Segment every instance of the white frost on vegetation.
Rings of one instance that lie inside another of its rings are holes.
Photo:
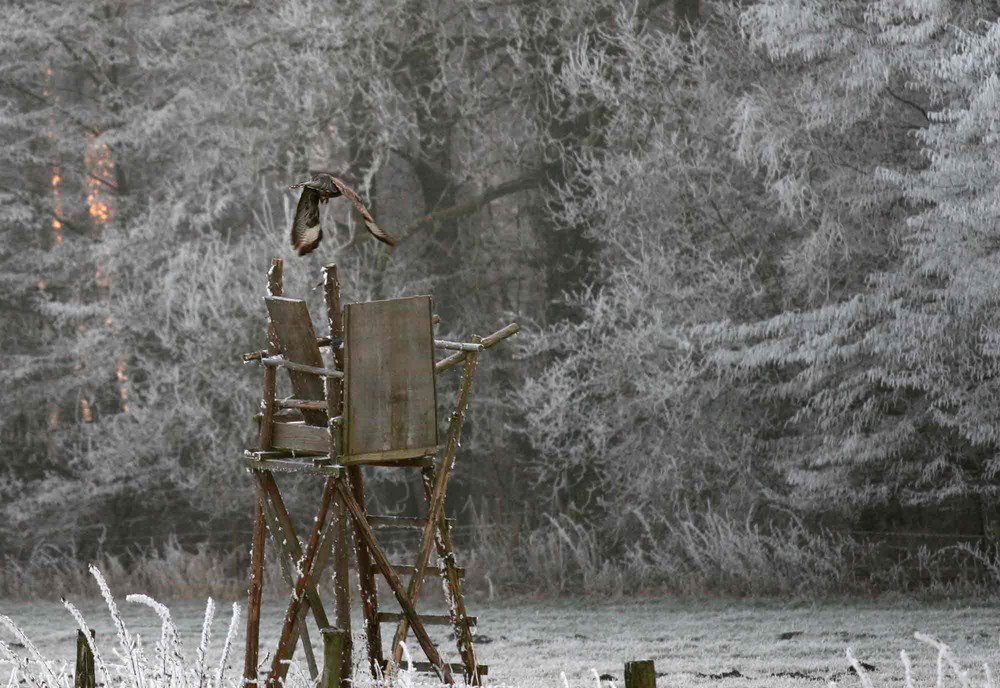
[[[850,648],[845,652],[852,672],[842,663],[817,675],[815,656],[799,666],[811,665],[811,675],[788,671],[787,657],[778,650],[741,641],[736,649],[739,656],[761,653],[751,664],[738,666],[745,673],[717,678],[711,673],[726,674],[719,654],[701,647],[703,664],[691,665],[690,657],[673,666],[667,659],[656,668],[667,671],[658,683],[663,688],[710,685],[714,688],[806,686],[818,680],[829,686],[869,688],[895,687],[906,688],[995,687],[990,666],[972,648],[961,649],[973,670],[965,670],[952,648],[936,637],[918,632],[912,636],[934,653],[918,657],[915,667],[906,651],[899,653],[902,671],[881,662],[884,651],[866,642],[863,655],[879,663],[878,668],[860,660]],[[145,595],[128,595],[127,601],[151,609],[160,620],[160,638],[155,655],[144,657],[138,633],[128,631],[114,598],[99,572],[95,572],[121,648],[111,653],[118,660],[106,665],[96,642],[91,641],[100,683],[107,687],[186,688],[238,688],[243,681],[238,671],[228,671],[240,620],[239,605],[234,603],[228,631],[215,669],[207,666],[215,604],[208,603],[195,657],[185,656],[174,619],[166,606]],[[8,616],[0,616],[0,626],[10,632],[14,647],[0,640],[0,667],[10,667],[9,677],[0,676],[8,688],[23,685],[39,688],[72,688],[73,665],[47,659],[25,632]],[[572,659],[554,659],[563,666],[553,669],[553,656],[531,651],[530,659],[505,651],[503,663],[497,662],[493,672],[502,673],[505,663],[531,662],[527,674],[537,675],[506,684],[492,680],[487,684],[493,688],[536,688],[615,688],[615,679],[591,669],[581,674],[572,674]],[[356,688],[414,688],[439,685],[434,678],[417,673],[408,650],[404,645],[402,666],[387,676],[372,678],[359,666],[354,679]],[[718,612],[723,626],[739,620],[754,626],[753,638],[772,634],[766,609]],[[289,668],[287,688],[315,688],[315,682],[294,661]],[[835,615],[814,626],[811,633],[819,639],[840,623]],[[586,618],[598,628],[610,630],[609,622],[590,610]],[[628,651],[655,652],[637,637],[628,643]],[[63,602],[81,629],[90,627],[71,603]],[[561,622],[567,631],[584,621],[582,616],[564,617]],[[536,631],[527,617],[518,617],[520,626],[528,635]],[[795,617],[786,609],[780,612],[782,629]],[[882,618],[894,629],[907,621],[890,616]],[[618,664],[626,659],[624,645],[613,651]],[[673,629],[685,636],[684,624],[675,625],[683,616],[674,617]],[[823,644],[820,651],[831,657],[840,652]],[[592,661],[601,651],[595,646],[586,652]],[[697,614],[698,628],[705,632],[704,615]],[[975,621],[965,612],[956,612],[968,623]],[[946,633],[953,636],[957,629],[950,626]],[[813,610],[798,620],[816,616]],[[641,632],[649,640],[649,626]],[[995,652],[984,657],[993,661]],[[865,633],[858,638],[875,637]]]
[[[65,599],[63,604],[85,636],[94,656],[95,669],[100,674],[99,683],[104,686],[126,686],[133,688],[234,688],[243,684],[240,678],[225,675],[233,643],[238,633],[240,613],[238,604],[233,604],[233,612],[218,664],[210,677],[205,661],[211,637],[211,628],[215,611],[214,601],[208,600],[201,637],[193,672],[187,670],[192,664],[182,651],[177,631],[167,607],[146,595],[136,594],[127,596],[126,601],[151,608],[161,619],[161,635],[154,660],[149,660],[142,652],[142,638],[129,632],[116,601],[100,571],[91,566],[91,572],[98,584],[114,625],[119,647],[112,651],[119,661],[109,665],[89,631],[89,626],[80,611]],[[0,641],[0,664],[12,664],[11,674],[7,682],[10,688],[26,681],[38,688],[71,688],[74,684],[74,667],[65,664],[56,670],[57,663],[45,658],[26,634],[8,616],[0,615],[0,625],[6,626],[28,657],[19,656],[6,642]]]

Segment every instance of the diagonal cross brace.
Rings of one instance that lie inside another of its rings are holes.
[[[293,570],[299,559],[294,556],[284,541],[283,532],[273,508],[269,501],[264,498],[263,509],[266,522],[271,534],[273,543],[278,551],[278,560],[283,578],[290,589],[294,590],[295,582]],[[318,668],[310,641],[305,617],[311,607],[315,613],[317,608],[309,604],[307,598],[307,604],[301,607],[296,617],[296,631],[302,640],[311,677],[315,679],[318,675]],[[297,642],[297,638],[292,639],[293,644]],[[296,542],[296,550],[300,551]]]
[[[286,660],[291,653],[292,639],[301,602],[308,587],[315,587],[310,575],[320,547],[320,538],[334,497],[333,486],[334,478],[329,478],[324,485],[323,498],[315,527],[312,532],[302,559],[301,567],[302,571],[297,581],[287,609],[278,644],[272,663],[271,673],[268,681],[269,685],[280,685],[289,669]]]
[[[455,684],[449,667],[441,658],[408,597],[406,591],[388,559],[378,543],[362,508],[355,499],[349,486],[342,476],[337,476],[334,484],[341,498],[348,509],[356,526],[356,531],[363,538],[376,565],[390,586],[404,615],[408,620],[421,647],[430,662],[437,670],[442,681],[447,684]]]
[[[316,533],[322,533],[322,539],[317,543],[311,567],[305,566],[298,580],[294,579],[290,570],[284,572],[293,592],[285,618],[285,627],[275,655],[270,682],[282,680],[287,670],[287,664],[283,661],[291,656],[297,643],[297,637],[300,628],[304,646],[308,643],[304,620],[307,609],[312,611],[318,628],[325,628],[330,625],[314,582],[325,568],[337,535],[322,529],[322,522],[317,524]],[[303,553],[292,523],[272,475],[266,471],[255,471],[262,492],[267,498],[264,511],[274,535],[274,541],[286,565],[298,566],[303,560]],[[305,646],[311,674],[315,663],[311,647]]]
[[[278,530],[275,534],[275,541],[289,559],[297,565],[302,559],[302,551],[292,523],[273,477],[268,471],[256,471],[255,474],[262,490],[268,499],[267,505],[271,508],[264,510],[273,512]],[[321,628],[329,626],[329,622],[313,580],[316,576],[310,576],[303,593],[313,613],[317,626]],[[322,548],[317,563],[321,562],[325,563],[327,553]],[[284,536],[284,542],[277,539],[279,535]]]
[[[439,527],[443,524],[444,506],[448,483],[455,461],[474,375],[478,363],[479,351],[465,352],[465,361],[456,408],[451,417],[448,432],[446,445],[439,470],[436,472],[434,485],[430,495],[426,523],[422,534],[418,560],[415,566],[416,570],[409,583],[407,597],[411,604],[415,604],[421,590],[425,572]],[[409,624],[408,618],[404,617],[397,627],[393,641],[393,660],[398,664],[402,657],[401,644],[405,641]],[[481,343],[480,337],[473,337],[473,343]]]

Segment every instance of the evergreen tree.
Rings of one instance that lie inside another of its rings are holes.
[[[702,329],[709,356],[751,398],[768,400],[772,423],[755,434],[790,489],[792,502],[822,508],[904,502],[937,502],[969,494],[995,495],[996,405],[993,309],[995,305],[994,211],[997,183],[994,160],[997,9],[983,4],[886,2],[829,4],[769,2],[750,9],[743,19],[751,36],[782,68],[783,76],[801,75],[793,84],[804,97],[803,105],[778,109],[795,116],[814,137],[876,124],[881,131],[904,130],[908,139],[886,147],[895,153],[858,170],[844,198],[870,193],[869,202],[854,201],[861,227],[886,249],[882,257],[863,266],[864,281],[813,308],[787,311],[768,319],[742,324],[727,322]],[[754,158],[764,159],[772,146],[756,144]],[[819,166],[809,163],[807,179],[819,178]],[[896,106],[909,115],[908,122],[892,116]]]

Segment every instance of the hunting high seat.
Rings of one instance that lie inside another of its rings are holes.
[[[347,584],[346,513],[352,520],[369,661],[375,676],[390,668],[382,652],[381,623],[394,623],[392,663],[400,664],[403,642],[411,629],[429,662],[416,663],[417,669],[434,671],[444,683],[452,683],[455,671],[463,674],[468,684],[479,685],[487,668],[477,663],[472,632],[476,619],[467,615],[460,583],[465,571],[456,565],[444,504],[479,354],[519,330],[514,323],[484,339],[473,337],[471,342],[435,341],[431,297],[421,296],[347,305],[341,312],[335,266],[326,267],[326,300],[330,337],[317,338],[304,301],[282,298],[280,261],[269,275],[269,295],[265,300],[269,316],[268,351],[245,355],[244,360],[258,360],[265,365],[259,448],[246,453],[246,462],[258,484],[244,683],[256,683],[264,521],[269,525],[287,583],[293,588],[267,684],[278,686],[287,674],[288,660],[301,637],[312,676],[317,674],[305,621],[310,610],[319,629],[330,627],[315,583],[332,554],[334,560],[337,628],[350,630],[350,604]],[[422,518],[367,515],[361,466],[420,469],[428,509]],[[327,478],[319,513],[303,552],[272,473],[283,471],[322,475]],[[375,537],[375,528],[413,528],[421,533],[416,563],[391,564]],[[436,375],[462,364],[462,380],[443,444],[439,442]],[[417,614],[416,605],[425,577],[443,577],[449,610],[447,615]],[[424,626],[445,623],[453,628],[462,662],[444,662]],[[401,612],[379,612],[375,572],[386,579]],[[276,399],[276,368],[285,368],[289,374],[293,397]],[[325,363],[319,347],[332,346],[332,364]],[[341,664],[348,672],[351,665],[349,641]],[[434,360],[435,348],[455,352],[439,361]],[[437,554],[438,566],[428,567],[432,548]],[[405,587],[399,576],[410,577]]]

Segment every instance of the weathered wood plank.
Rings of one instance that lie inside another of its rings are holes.
[[[345,464],[352,456],[401,451],[401,459],[415,456],[402,450],[421,450],[438,445],[438,438],[430,296],[406,298],[346,305],[345,310],[345,403],[344,448]]]
[[[339,462],[343,465],[365,465],[394,464],[406,460],[433,456],[438,451],[438,446],[428,446],[377,452],[355,454],[340,457]]]
[[[253,470],[265,470],[279,472],[292,472],[310,475],[333,476],[339,475],[343,469],[337,466],[329,465],[319,465],[309,462],[286,459],[262,459],[249,458],[245,459],[247,466]]]
[[[265,299],[270,318],[285,361],[321,369],[326,368],[316,342],[316,334],[304,301],[272,296]],[[324,382],[314,374],[288,369],[295,398],[305,400],[325,400]],[[326,411],[316,410],[302,410],[307,424],[326,427]]]
[[[245,362],[249,362],[258,361],[268,356],[267,351],[254,351],[241,354],[241,359]],[[327,336],[321,336],[316,338],[318,347],[327,347],[334,343],[334,338]],[[439,315],[435,314],[432,317],[432,324],[436,325],[440,323],[441,319]],[[335,342],[339,348],[343,341]],[[343,335],[337,335],[339,338]]]
[[[319,452],[330,452],[330,432],[325,428],[300,422],[274,423],[273,430],[272,446],[286,449]]]

